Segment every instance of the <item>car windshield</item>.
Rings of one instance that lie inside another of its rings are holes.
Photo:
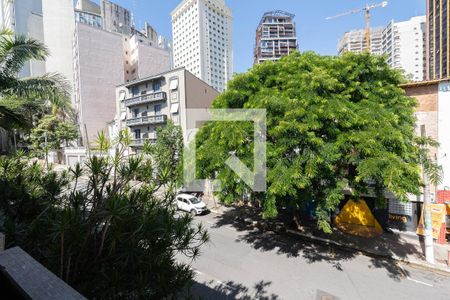
[[[195,197],[189,199],[192,204],[197,204],[201,202],[201,200]]]

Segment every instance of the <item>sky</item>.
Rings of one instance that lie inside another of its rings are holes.
[[[253,64],[253,49],[255,41],[255,31],[264,12],[275,10],[283,10],[295,14],[295,19],[297,30],[297,35],[300,51],[311,50],[324,55],[333,55],[337,53],[337,42],[345,32],[354,29],[366,28],[364,14],[360,13],[331,20],[325,20],[326,17],[333,16],[346,11],[362,7],[367,3],[363,0],[225,0],[233,13],[233,37],[234,59],[234,71],[238,73],[245,72]],[[140,29],[146,20],[161,34],[171,38],[171,24],[170,13],[182,0],[110,0],[132,11],[136,26]],[[374,9],[371,18],[371,25],[375,27],[387,25],[391,20],[404,21],[414,16],[426,15],[426,0],[390,0],[387,7]],[[383,0],[369,0],[369,4],[381,2]]]

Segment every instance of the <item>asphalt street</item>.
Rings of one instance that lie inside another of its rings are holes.
[[[192,289],[193,299],[318,299],[322,300],[341,299],[450,299],[450,277],[444,275],[397,264],[393,261],[374,258],[334,249],[328,246],[316,245],[293,237],[283,236],[273,233],[264,233],[250,226],[212,214],[196,217],[196,221],[204,224],[210,235],[210,242],[202,248],[202,254],[197,261],[191,262],[196,274],[196,282]]]

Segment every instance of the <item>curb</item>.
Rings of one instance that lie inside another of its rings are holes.
[[[382,254],[376,253],[366,250],[357,248],[350,246],[331,240],[319,237],[314,236],[309,234],[305,234],[294,230],[289,229],[285,231],[290,234],[295,235],[313,242],[319,242],[326,245],[332,245],[347,251],[356,251],[366,256],[372,257],[376,257],[386,259],[390,259],[410,266],[414,266],[434,272],[441,273],[445,273],[446,277],[450,275],[450,268],[439,266],[429,264],[425,262],[415,261],[409,261],[399,257],[396,255]]]
[[[209,208],[209,211],[212,213],[219,215],[223,215],[223,211],[221,211],[220,207],[211,207],[213,208]]]

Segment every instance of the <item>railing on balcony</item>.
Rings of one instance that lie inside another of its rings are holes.
[[[150,124],[162,124],[167,122],[167,116],[165,115],[159,115],[155,116],[146,116],[132,119],[128,119],[126,122],[127,126],[136,126]]]
[[[142,147],[147,142],[151,144],[154,144],[156,142],[156,138],[142,138],[140,139],[133,139],[131,142],[131,146],[134,147]]]
[[[162,101],[167,99],[166,94],[165,92],[154,92],[156,93],[152,93],[146,94],[132,98],[125,100],[124,101],[125,106],[129,107],[130,106],[138,105],[153,102]]]

